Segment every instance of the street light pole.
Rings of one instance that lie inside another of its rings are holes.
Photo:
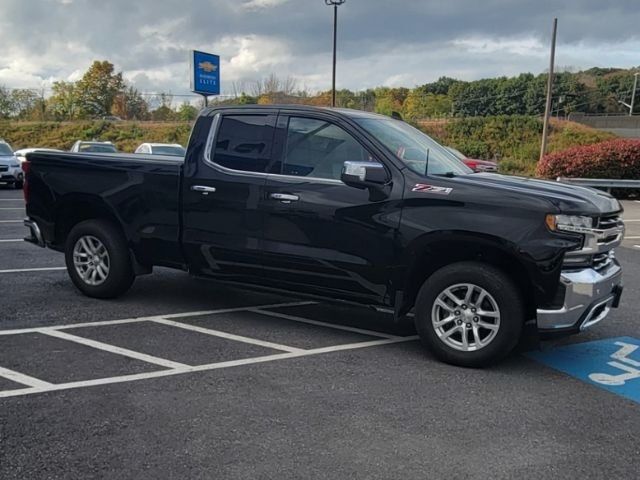
[[[547,81],[547,92],[544,117],[543,122],[543,129],[540,154],[539,159],[541,160],[544,156],[546,152],[548,139],[549,118],[552,104],[552,94],[554,75],[555,49],[556,45],[557,23],[557,18],[554,18],[553,23],[551,47],[549,73]]]
[[[638,81],[638,77],[640,74],[638,72],[634,74],[634,83],[631,100],[630,107],[629,115],[632,116],[634,108],[635,102],[636,93]]]
[[[343,4],[347,0],[325,0],[325,4],[328,6],[333,6],[334,10],[333,37],[333,58],[332,81],[332,107],[335,107],[336,103],[336,63],[337,41],[337,16],[338,6]]]

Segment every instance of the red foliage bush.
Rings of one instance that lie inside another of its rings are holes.
[[[537,175],[541,177],[554,178],[559,176],[585,178],[636,179],[640,179],[640,140],[617,139],[589,145],[574,147],[546,155],[537,165]]]

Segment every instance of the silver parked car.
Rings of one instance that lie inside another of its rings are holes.
[[[22,188],[23,184],[23,172],[21,168],[21,163],[15,155],[12,148],[7,142],[0,140],[0,184],[6,184],[11,185],[18,189]]]

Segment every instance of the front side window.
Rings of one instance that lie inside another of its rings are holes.
[[[371,156],[351,135],[341,128],[333,124],[322,120],[297,117],[290,117],[288,126],[282,173],[286,175],[333,179],[340,179],[344,161],[371,161]]]
[[[236,170],[255,172],[265,172],[269,157],[268,147],[270,142],[272,129],[267,125],[268,115],[230,115],[223,117],[216,136],[215,144],[213,148],[213,162],[224,167]]]

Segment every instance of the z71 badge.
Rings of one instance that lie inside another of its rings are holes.
[[[453,188],[436,186],[424,184],[416,184],[412,189],[413,192],[425,192],[445,195],[449,195],[452,192]]]

